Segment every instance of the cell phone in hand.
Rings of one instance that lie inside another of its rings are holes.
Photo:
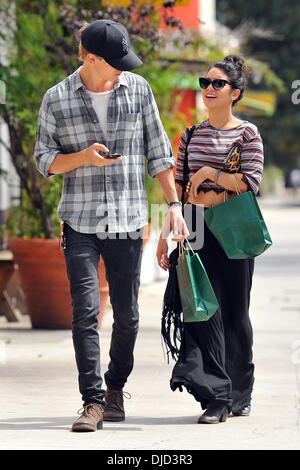
[[[114,153],[112,154],[108,154],[104,155],[104,158],[111,159],[116,159],[122,156],[122,155],[118,153]]]
[[[99,150],[99,154],[103,157],[107,159],[116,159],[122,156],[121,154],[117,153],[110,154],[109,152],[104,152]]]

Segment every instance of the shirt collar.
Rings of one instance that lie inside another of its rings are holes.
[[[117,88],[121,85],[127,86],[127,87],[129,86],[126,78],[126,74],[123,72],[119,77],[116,82],[115,87],[116,88]]]
[[[80,71],[81,67],[79,67],[71,76],[71,86],[73,90],[73,91],[77,91],[80,88],[85,88],[80,76]],[[120,88],[118,87],[122,85],[127,87],[129,86],[125,75],[124,72],[123,72],[116,81],[114,89]]]
[[[80,67],[71,75],[70,80],[71,78],[71,86],[74,91],[75,91],[82,87],[83,89],[84,87],[84,85],[81,79],[80,74],[80,68],[82,67]]]

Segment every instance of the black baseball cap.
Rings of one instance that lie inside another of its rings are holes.
[[[122,71],[128,71],[137,68],[143,63],[133,52],[130,47],[130,42],[127,30],[125,26],[115,21],[103,19],[94,21],[88,25],[81,35],[81,43],[86,50],[101,57],[110,65],[116,69]]]

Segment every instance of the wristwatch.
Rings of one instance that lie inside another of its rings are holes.
[[[173,206],[177,206],[182,207],[182,203],[179,201],[174,201],[169,203],[169,208],[171,208]]]

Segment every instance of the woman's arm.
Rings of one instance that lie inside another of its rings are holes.
[[[232,191],[237,192],[236,183],[237,183],[239,191],[242,193],[247,191],[248,187],[246,183],[242,180],[244,174],[240,173],[235,173],[231,174],[221,171],[219,174],[217,181],[217,184],[223,187],[228,190]],[[207,179],[209,179],[214,183],[217,174],[217,170],[211,167],[205,166],[196,172],[190,179],[190,188],[189,193],[195,198],[197,198],[198,188],[200,184]]]

